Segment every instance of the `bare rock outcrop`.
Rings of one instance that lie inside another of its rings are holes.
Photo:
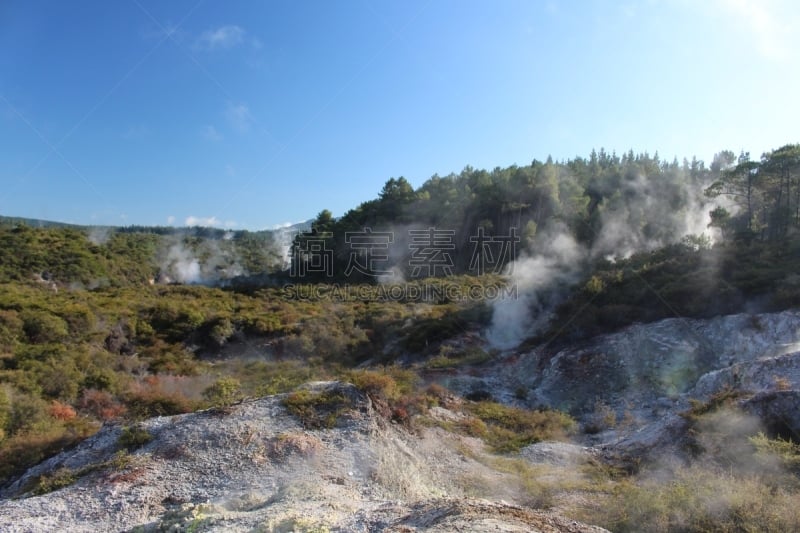
[[[177,416],[153,418],[131,427],[107,424],[95,436],[29,470],[25,475],[3,490],[0,511],[4,532],[80,531],[448,531],[601,531],[553,513],[541,513],[509,503],[483,501],[466,497],[454,481],[460,474],[486,467],[444,446],[442,430],[432,430],[427,439],[407,433],[379,417],[366,396],[350,384],[322,381],[307,386],[308,394],[336,396],[348,409],[338,409],[328,428],[309,429],[286,409],[285,395],[249,400],[233,406]],[[41,495],[43,485],[55,490]]]

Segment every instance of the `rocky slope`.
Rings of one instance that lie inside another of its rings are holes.
[[[555,351],[546,346],[524,352],[506,351],[489,363],[435,376],[437,380],[465,395],[486,393],[507,403],[561,408],[570,412],[582,423],[577,443],[538,443],[510,456],[489,455],[479,440],[448,431],[463,414],[440,407],[430,409],[428,423],[411,432],[377,416],[369,399],[351,385],[330,382],[307,385],[313,394],[334,393],[347,399],[348,409],[338,414],[334,428],[310,429],[286,410],[283,395],[246,401],[228,408],[144,421],[136,430],[109,424],[93,437],[34,468],[0,493],[0,521],[8,531],[400,531],[602,531],[566,517],[593,495],[584,466],[633,457],[639,460],[675,452],[676,443],[685,436],[688,421],[680,415],[692,406],[690,400],[705,401],[722,391],[737,391],[737,404],[771,434],[800,439],[800,310],[772,314],[727,316],[708,320],[673,319],[629,328]]]
[[[800,387],[800,311],[790,310],[778,313],[728,315],[705,320],[675,318],[648,324],[639,324],[555,352],[546,345],[526,352],[506,351],[482,372],[464,373],[446,378],[444,384],[464,394],[486,391],[498,399],[531,407],[548,406],[568,411],[580,421],[586,433],[585,444],[631,449],[639,453],[650,450],[658,453],[680,428],[682,419],[679,415],[690,407],[690,399],[705,401],[720,391],[731,389],[742,392],[741,408],[762,416],[764,425],[785,437],[800,441],[800,410],[796,409]]]
[[[309,430],[285,410],[281,395],[247,401],[229,408],[147,420],[137,427],[138,435],[150,435],[153,439],[130,439],[131,431],[109,424],[92,438],[36,467],[1,493],[0,516],[4,531],[399,531],[503,531],[584,532],[605,530],[587,526],[554,513],[536,512],[511,503],[474,499],[475,476],[489,478],[501,488],[503,476],[458,450],[458,446],[477,446],[433,427],[416,436],[382,421],[375,414],[368,399],[350,385],[328,382],[309,385],[315,393],[334,393],[349,397],[351,408],[339,416],[334,428]],[[44,479],[55,479],[69,472],[68,486],[44,495],[34,495]],[[517,495],[509,483],[491,495],[513,502]],[[119,454],[123,442],[134,444],[128,454]]]

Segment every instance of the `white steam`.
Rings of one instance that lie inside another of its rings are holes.
[[[642,172],[624,177],[624,183],[616,194],[604,199],[599,211],[599,222],[590,250],[576,243],[568,229],[557,223],[550,222],[536,239],[532,252],[524,255],[509,265],[506,273],[517,289],[517,297],[499,300],[494,305],[492,322],[486,337],[493,346],[500,349],[510,349],[545,328],[555,308],[566,296],[568,287],[581,279],[583,266],[591,260],[603,257],[611,261],[629,257],[634,253],[652,250],[680,241],[688,235],[704,236],[712,243],[717,237],[717,231],[709,228],[710,212],[717,204],[705,200],[702,183],[689,183],[683,176],[664,174],[658,179],[649,179]]]
[[[549,321],[552,310],[557,303],[554,299],[558,297],[558,287],[575,282],[587,252],[564,229],[560,227],[536,240],[540,243],[538,251],[535,255],[523,257],[508,266],[506,273],[517,289],[517,298],[507,298],[500,300],[495,304],[492,323],[486,337],[493,346],[502,349],[509,349],[518,344],[525,338],[541,328]]]
[[[192,284],[202,283],[201,275],[200,262],[191,251],[184,247],[182,243],[175,243],[169,248],[166,259],[166,268],[161,268],[171,274],[172,279],[181,283]]]
[[[246,273],[245,269],[241,266],[231,234],[226,234],[221,241],[205,240],[194,248],[186,244],[180,236],[176,236],[169,245],[160,263],[161,274],[160,279],[163,283],[173,281],[186,284],[197,284],[214,285]]]
[[[110,228],[104,227],[93,227],[89,230],[88,237],[89,241],[93,244],[98,246],[103,245],[108,241],[111,236],[112,232]]]

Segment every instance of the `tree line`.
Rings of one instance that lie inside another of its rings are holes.
[[[728,207],[721,206],[712,211],[712,224],[720,228],[727,236],[737,239],[769,241],[776,241],[787,237],[800,227],[800,145],[786,145],[761,156],[760,161],[752,160],[749,153],[741,152],[737,159],[732,152],[723,152],[725,167],[718,178],[704,191],[707,196],[715,198],[723,197],[730,201]]]
[[[375,270],[385,272],[392,268],[409,277],[414,249],[409,243],[409,230],[436,228],[452,232],[452,241],[448,243],[453,273],[474,273],[475,235],[479,232],[490,237],[508,236],[513,230],[519,237],[519,248],[535,253],[536,236],[556,226],[598,256],[616,254],[621,256],[678,242],[688,234],[700,234],[710,227],[720,229],[723,238],[775,240],[789,236],[800,223],[800,145],[788,145],[763,155],[760,161],[752,161],[746,152],[737,157],[728,149],[715,155],[710,165],[696,158],[663,160],[656,154],[626,152],[621,155],[601,149],[592,151],[590,155],[557,162],[550,158],[543,162],[535,160],[529,165],[481,170],[468,166],[458,174],[434,175],[416,189],[403,177],[389,179],[376,199],[367,201],[336,218],[326,209],[314,219],[312,233],[299,236],[293,243],[291,258],[295,272],[303,272],[308,281],[323,278],[332,269],[336,278],[342,278],[354,260],[364,263],[372,252]],[[353,247],[352,236],[365,230],[393,232],[392,253]],[[310,268],[315,251],[324,250],[333,268],[323,271]],[[367,281],[371,276],[357,272],[358,281]],[[317,248],[307,246],[309,237],[317,243]]]

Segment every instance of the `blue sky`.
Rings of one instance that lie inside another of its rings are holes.
[[[417,187],[433,174],[458,173],[466,165],[485,168],[588,155],[592,148],[657,152],[664,158],[696,156],[708,162],[719,149],[747,150],[756,155],[784,144],[800,142],[800,36],[800,5],[790,0],[535,1],[407,0],[280,1],[84,1],[4,0],[0,12],[0,214],[88,224],[203,224],[256,230],[310,218],[326,207],[337,215],[376,195],[387,178],[404,176]]]

